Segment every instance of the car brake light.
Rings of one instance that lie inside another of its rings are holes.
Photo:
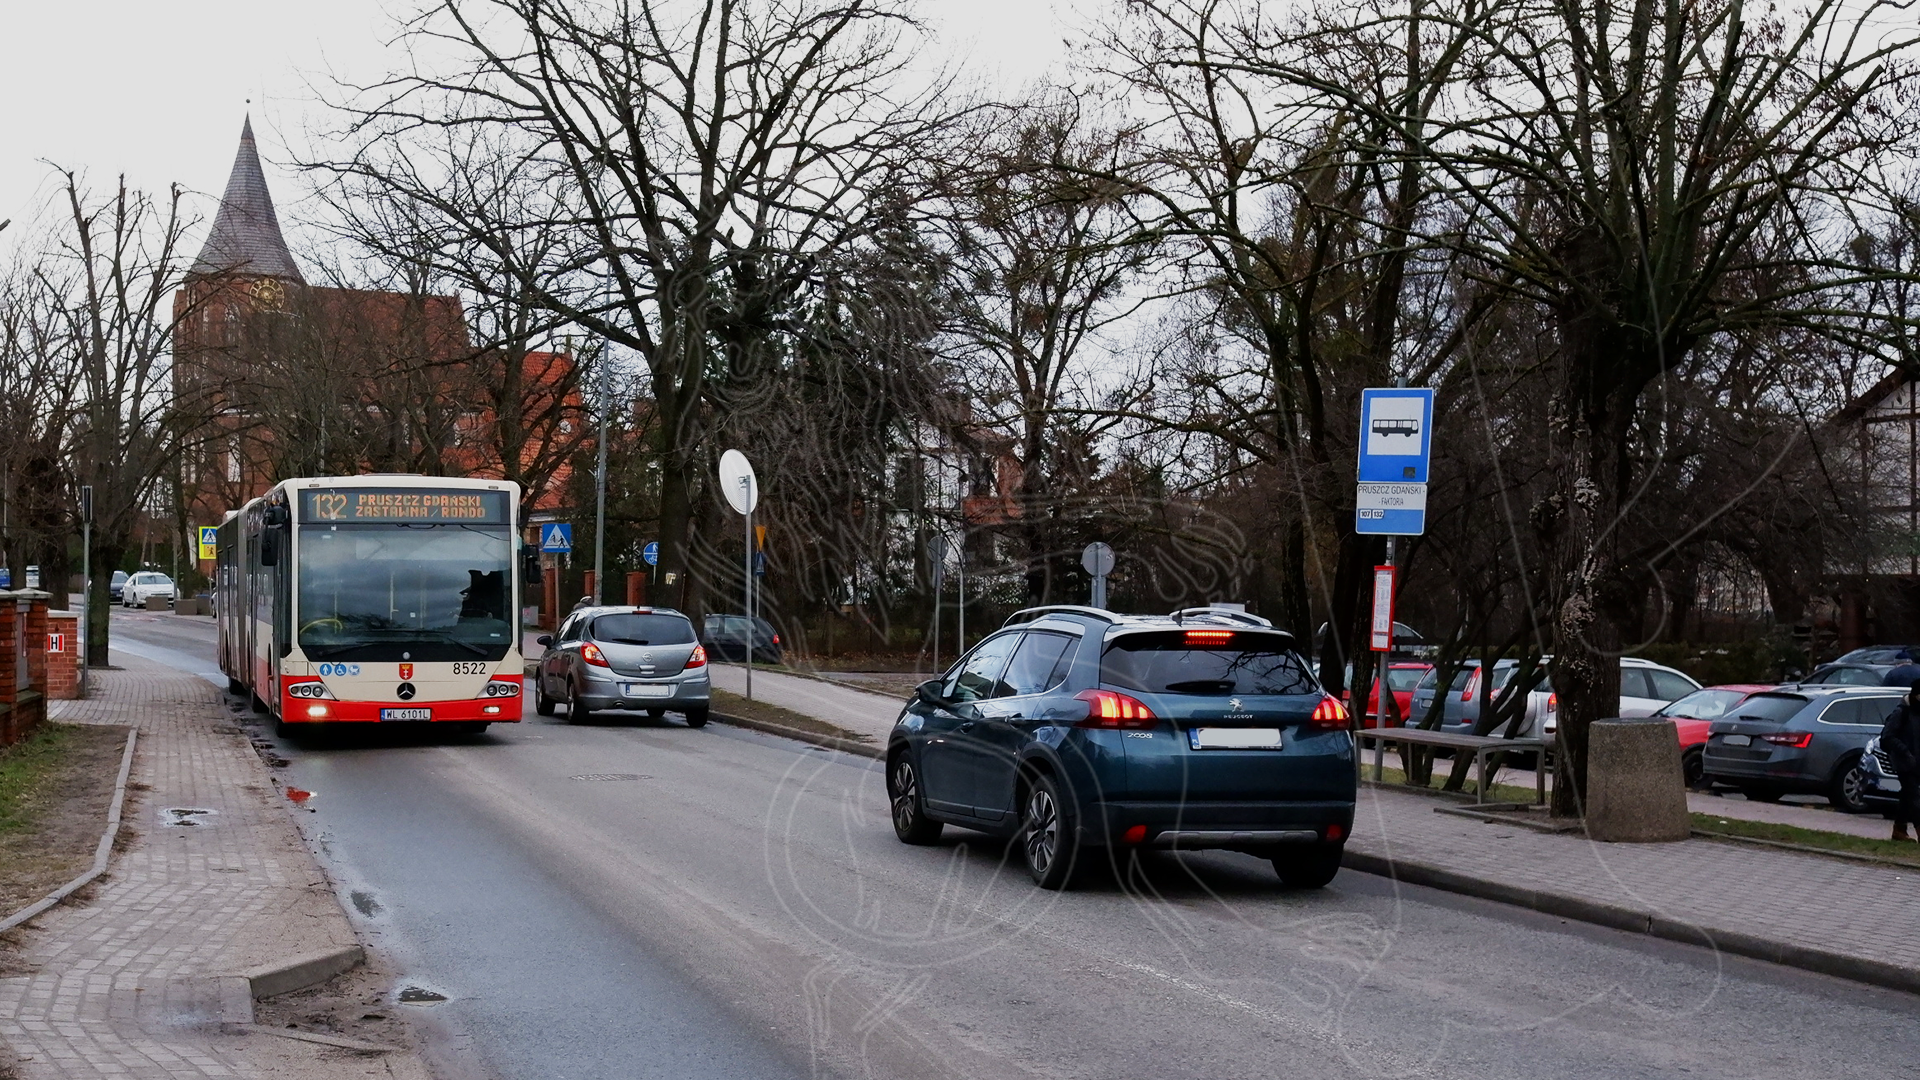
[[[1211,646],[1215,647],[1227,644],[1234,637],[1234,632],[1230,630],[1191,629],[1184,632],[1185,644],[1199,646]]]
[[[1546,703],[1546,711],[1553,712],[1557,711],[1557,693],[1550,693]]]
[[[600,649],[590,642],[582,645],[580,652],[583,661],[591,665],[605,667],[611,667]]]
[[[707,663],[707,655],[703,646],[696,644],[685,665],[686,668],[704,667]]]
[[[775,633],[771,637],[771,644],[776,645],[780,644],[779,634]]]
[[[1330,696],[1325,696],[1314,709],[1309,722],[1312,727],[1325,730],[1346,730],[1350,724],[1347,710],[1339,701]]]
[[[1758,737],[1766,742],[1777,745],[1794,748],[1804,748],[1809,745],[1812,736],[1811,732],[1784,732],[1780,733],[1764,734]]]
[[[1479,680],[1479,673],[1477,668],[1470,677],[1466,686],[1462,693],[1460,701],[1464,702],[1471,702],[1477,689],[1477,685]]]
[[[1326,827],[1324,835],[1326,840],[1330,842],[1338,841],[1344,838],[1345,832],[1342,825],[1335,823]]]
[[[1111,691],[1098,689],[1090,689],[1076,694],[1076,699],[1087,702],[1089,707],[1089,715],[1075,726],[1086,728],[1117,729],[1146,729],[1158,726],[1157,718],[1145,704],[1129,696]]]

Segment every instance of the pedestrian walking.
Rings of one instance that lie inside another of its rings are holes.
[[[1888,755],[1902,783],[1894,818],[1892,840],[1911,839],[1910,826],[1920,825],[1920,680],[1916,680],[1902,704],[1895,708],[1884,724],[1880,737],[1881,748]]]

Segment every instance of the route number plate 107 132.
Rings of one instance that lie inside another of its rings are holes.
[[[380,714],[380,720],[385,721],[426,721],[431,720],[431,710],[427,708],[382,708]]]

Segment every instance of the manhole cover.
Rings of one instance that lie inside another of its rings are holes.
[[[159,818],[163,826],[194,827],[204,823],[199,819],[216,815],[217,811],[205,808],[175,807],[159,809]]]
[[[427,988],[409,985],[401,989],[396,996],[398,1001],[402,1003],[421,1005],[434,1005],[448,1000],[447,996]]]
[[[651,777],[638,774],[616,773],[597,773],[593,774],[582,774],[568,777],[572,780],[583,781],[634,781],[651,779]]]

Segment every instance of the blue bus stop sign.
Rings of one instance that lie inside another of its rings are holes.
[[[647,565],[652,566],[657,565],[659,554],[659,546],[658,542],[649,542],[644,546],[642,554],[643,560]]]
[[[1356,496],[1356,533],[1381,535],[1419,535],[1424,532],[1426,489],[1430,464],[1433,390],[1421,388],[1379,388],[1363,390],[1358,460],[1358,484]]]
[[[571,527],[570,523],[547,523],[540,526],[541,532],[541,551],[549,553],[568,553],[572,550]]]

